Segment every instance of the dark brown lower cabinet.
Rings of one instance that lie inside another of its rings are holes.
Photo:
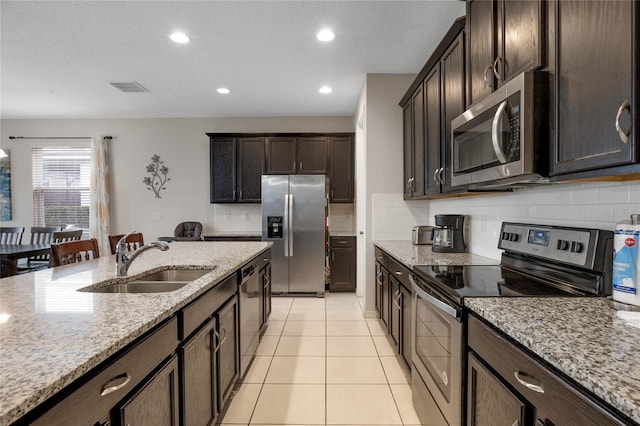
[[[216,332],[216,318],[211,318],[202,329],[185,344],[180,349],[182,368],[182,392],[183,422],[184,426],[192,426],[209,425],[214,421],[217,414],[216,373],[216,347],[217,343]]]
[[[468,358],[468,375],[467,398],[468,426],[516,425],[525,425],[525,403],[515,395],[471,352]]]
[[[127,400],[123,404],[119,409],[120,425],[135,426],[141,425],[174,426],[179,425],[178,390],[178,358],[174,355],[143,387]]]
[[[235,295],[216,315],[219,339],[217,355],[218,379],[218,410],[221,411],[225,403],[229,397],[239,373],[238,330],[238,299]]]
[[[356,288],[356,237],[330,237],[331,265],[330,292],[354,292]]]

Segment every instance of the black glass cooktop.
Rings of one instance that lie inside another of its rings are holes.
[[[427,266],[414,266],[413,270],[416,275],[447,294],[451,298],[461,304],[464,297],[520,297],[527,296],[531,297],[542,296],[584,296],[585,294],[558,283],[557,284],[540,281],[501,266],[452,266],[431,265]]]

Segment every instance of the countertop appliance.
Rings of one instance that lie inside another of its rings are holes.
[[[548,74],[540,71],[522,73],[512,79],[452,121],[451,154],[452,174],[451,181],[453,186],[465,185],[471,189],[497,187],[518,183],[531,183],[548,182],[548,126],[547,122]]]
[[[412,228],[412,241],[414,245],[428,245],[433,244],[434,232],[434,226],[416,226]]]
[[[463,386],[465,350],[463,340],[465,324],[462,319],[464,297],[472,297],[605,296],[611,293],[613,233],[609,231],[504,222],[502,226],[498,247],[504,250],[499,266],[453,266],[423,265],[414,266],[410,279],[413,287],[412,320],[412,396],[414,408],[422,421],[430,424],[461,425],[465,396]]]
[[[435,225],[432,251],[443,253],[462,253],[467,251],[466,241],[468,237],[468,221],[465,221],[465,215],[440,214],[435,216]]]
[[[318,296],[323,296],[325,288],[325,211],[327,200],[327,179],[325,175],[262,175],[262,241],[273,242],[272,259],[271,290],[275,294],[293,294],[314,293]]]

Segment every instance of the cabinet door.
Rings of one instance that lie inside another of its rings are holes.
[[[333,237],[330,239],[331,251],[331,266],[330,289],[332,292],[337,291],[355,291],[355,277],[356,267],[355,244],[355,237],[351,238],[341,238]]]
[[[297,148],[298,174],[328,174],[328,138],[324,137],[303,137],[297,139]]]
[[[354,142],[352,137],[332,137],[330,143],[330,202],[335,203],[352,203],[354,190]]]
[[[401,306],[399,303],[401,297],[400,288],[401,286],[399,281],[390,275],[390,324],[391,336],[396,345],[397,352],[399,352],[400,347],[401,313]]]
[[[182,366],[182,374],[181,378],[182,388],[182,413],[184,426],[198,426],[212,424],[217,414],[216,377],[215,361],[216,329],[216,320],[212,319],[206,323],[205,327],[186,343],[180,350]]]
[[[425,99],[425,119],[426,127],[425,132],[426,136],[425,147],[425,194],[438,194],[442,190],[438,178],[441,165],[441,123],[440,116],[441,112],[440,77],[440,67],[437,63],[433,69],[427,76],[424,83]]]
[[[296,153],[296,139],[293,137],[271,137],[266,139],[266,160],[267,164],[266,169],[266,174],[297,174]]]
[[[467,410],[467,425],[472,426],[517,425],[525,425],[525,402],[521,400],[515,395],[490,371],[470,352],[468,356]]]
[[[120,417],[120,424],[133,426],[142,425],[175,426],[179,425],[178,410],[178,364],[177,359],[174,355],[169,362],[160,370],[138,391],[122,405],[119,411]]]
[[[482,99],[493,91],[494,85],[493,64],[495,56],[494,42],[495,38],[495,25],[494,2],[485,0],[473,0],[467,2],[467,10],[465,31],[468,36],[467,59],[468,57],[467,82],[468,104],[470,105]]]
[[[404,199],[412,199],[412,187],[413,167],[412,118],[412,103],[411,99],[403,109],[403,143],[404,155],[403,153],[404,179],[403,183],[404,191]]]
[[[425,191],[425,105],[423,85],[420,85],[416,90],[412,98],[412,102],[413,152],[413,166],[412,197],[418,197],[424,195]]]
[[[210,138],[210,203],[236,202],[236,140],[233,138]]]
[[[238,185],[239,189],[238,202],[261,202],[261,177],[264,172],[265,155],[264,138],[259,137],[257,138],[238,138],[238,145],[239,159]]]
[[[637,127],[634,90],[634,59],[638,60],[637,53],[634,49],[634,17],[637,13],[637,2],[627,1],[560,1],[555,4],[557,19],[556,35],[557,39],[556,101],[555,132],[556,138],[553,148],[552,175],[627,164],[637,161],[637,131],[631,131],[626,144],[616,130],[616,118],[618,113],[620,130],[628,133],[632,128],[632,123]]]
[[[465,108],[464,73],[464,33],[460,33],[443,56],[441,60],[442,86],[442,131],[441,159],[442,171],[438,175],[441,185],[441,192],[452,192],[460,189],[451,186],[451,121],[464,112]]]
[[[381,318],[388,331],[390,324],[390,298],[391,294],[390,283],[390,277],[389,273],[386,268],[382,267],[382,279],[381,302]]]
[[[412,309],[412,293],[404,285],[400,285],[400,293],[401,319],[401,351],[402,357],[409,368],[411,368],[411,360],[412,354],[411,347]]]
[[[505,82],[522,72],[534,70],[544,65],[543,50],[544,31],[543,26],[543,6],[541,1],[504,0],[499,3],[498,10],[498,22],[503,23],[503,28],[497,32],[498,40],[498,46],[501,46],[500,58],[496,64],[500,77],[500,83]]]
[[[239,373],[238,336],[238,300],[236,295],[227,304],[216,313],[219,341],[217,347],[218,387],[217,391],[218,401],[218,410],[221,411],[226,401],[230,395]]]

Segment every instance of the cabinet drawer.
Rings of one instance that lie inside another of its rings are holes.
[[[408,289],[411,289],[411,284],[409,280],[410,271],[404,266],[400,263],[394,259],[390,258],[388,260],[388,268],[390,275],[394,277],[404,286]]]
[[[375,257],[376,261],[386,268],[388,268],[388,256],[384,251],[377,247],[375,247]]]
[[[41,426],[80,424],[92,424],[103,418],[120,400],[132,390],[166,358],[175,352],[177,345],[177,320],[174,316],[169,322],[162,326],[94,375],[85,383],[33,423],[33,425]]]
[[[179,315],[181,319],[180,336],[180,340],[183,340],[190,335],[209,317],[232,296],[237,292],[237,276],[235,273],[205,293],[182,310]]]
[[[355,246],[355,237],[331,237],[330,240],[330,246],[333,248],[354,248]]]
[[[468,328],[468,343],[471,349],[475,352],[485,361],[514,389],[536,408],[536,418],[549,420],[552,424],[609,425],[625,424],[617,419],[595,400],[591,400],[587,395],[579,390],[565,379],[557,375],[494,331],[475,317],[470,316]],[[519,381],[527,382],[540,387],[536,392]]]

